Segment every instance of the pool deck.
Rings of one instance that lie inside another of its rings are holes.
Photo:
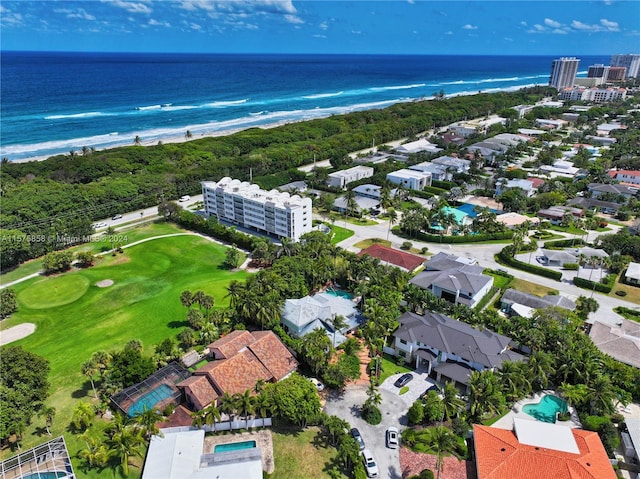
[[[514,418],[519,418],[529,420],[536,420],[534,417],[522,411],[523,405],[539,403],[545,395],[557,395],[554,390],[546,390],[537,393],[533,396],[528,397],[515,403],[511,410],[492,425],[492,427],[503,429],[512,430],[513,426]],[[556,425],[564,426],[572,428],[580,428],[582,427],[574,407],[568,406],[568,409],[571,414],[571,420],[567,421],[556,421]]]
[[[228,443],[242,442],[252,440],[256,441],[256,445],[261,449],[262,457],[262,469],[269,474],[273,474],[275,467],[273,452],[273,446],[271,432],[267,429],[253,432],[218,434],[205,436],[203,451],[204,454],[214,453],[214,449],[216,445]]]

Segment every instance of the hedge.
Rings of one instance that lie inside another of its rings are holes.
[[[412,196],[416,196],[420,198],[427,199],[433,198],[435,195],[431,193],[425,191],[415,190],[410,190],[410,195]]]
[[[568,239],[549,241],[544,243],[544,249],[552,249],[568,247],[583,246],[587,243],[581,239],[577,238],[578,239]]]
[[[457,186],[456,183],[447,181],[433,180],[431,186],[434,187],[446,190],[450,190],[454,187]]]
[[[397,226],[392,229],[396,235],[399,232],[401,237],[427,242],[448,244],[455,243],[470,243],[500,240],[508,240],[512,238],[513,232],[509,231],[491,234],[463,235],[457,236],[437,235],[429,234],[422,232],[417,232],[414,236],[410,236],[407,232],[403,231]]]
[[[521,270],[545,277],[560,281],[562,277],[562,273],[561,272],[533,265],[518,260],[511,256],[511,246],[507,246],[500,251],[497,255],[499,260],[508,265]]]
[[[591,281],[583,278],[577,277],[573,279],[574,285],[587,289],[598,291],[606,294],[610,293],[614,286],[615,282],[616,275],[608,275],[606,278],[606,283],[598,282]]]
[[[422,191],[425,192],[431,193],[435,195],[440,195],[445,194],[449,191],[448,190],[431,186],[425,186]]]
[[[232,227],[228,227],[220,223],[212,216],[208,221],[201,216],[185,210],[180,212],[179,216],[176,220],[177,224],[187,229],[198,232],[234,245],[247,251],[253,251],[256,238],[247,234],[241,232]]]

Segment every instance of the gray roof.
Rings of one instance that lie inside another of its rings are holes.
[[[494,149],[480,146],[470,146],[466,149],[471,152],[475,152],[479,153],[485,157],[490,157],[495,155],[499,152]]]
[[[471,373],[475,370],[467,365],[462,363],[448,362],[441,362],[433,369],[447,378],[451,379],[457,382],[467,385],[469,384],[469,377]]]
[[[606,209],[611,209],[616,211],[623,205],[613,202],[604,201],[594,198],[577,197],[570,200],[567,204],[570,206],[575,206],[587,209],[593,208]]]
[[[379,205],[379,200],[367,197],[361,196],[355,196],[354,200],[357,206],[357,209],[361,211],[363,210],[376,209]],[[345,197],[342,196],[335,199],[334,204],[335,207],[341,209],[347,209],[347,202]]]
[[[524,360],[524,356],[506,349],[512,339],[486,329],[480,331],[465,323],[439,313],[427,312],[422,316],[413,313],[407,312],[398,319],[400,326],[394,333],[395,337],[411,343],[419,342],[444,352],[456,355],[466,360],[478,363],[490,368],[498,367],[506,360],[516,361]]]
[[[606,324],[597,320],[593,324],[589,334],[592,340],[599,350],[617,360],[626,364],[640,368],[640,323],[624,319],[620,319],[617,325]]]
[[[464,168],[468,168],[472,163],[468,160],[452,157],[446,156],[442,156],[444,157],[439,157],[432,160],[432,163],[443,165],[447,167]]]
[[[509,145],[496,141],[490,141],[489,139],[484,141],[473,144],[471,147],[478,148],[487,148],[494,151],[499,152],[504,152],[509,149]]]
[[[474,272],[479,267],[473,266],[461,265],[460,268],[441,271],[426,271],[422,272],[410,280],[410,283],[418,286],[424,289],[428,289],[433,285],[448,291],[457,291],[468,292],[474,295],[481,290],[492,281],[491,277]],[[459,299],[464,303],[464,298]]]
[[[306,190],[308,186],[306,182],[307,181],[293,181],[295,182],[288,183],[284,185],[277,187],[280,191],[289,191],[293,190],[304,191]]]
[[[559,307],[571,310],[572,311],[576,308],[576,304],[572,301],[560,295],[547,295],[543,297],[536,296],[532,294],[526,293],[511,288],[506,290],[502,297],[501,302],[505,304],[520,304],[535,309],[539,309],[549,307]]]
[[[442,165],[435,164],[430,162],[423,162],[407,167],[413,170],[427,172],[434,174],[446,174],[446,167]]]
[[[428,271],[442,271],[466,265],[471,265],[475,264],[475,260],[468,259],[463,257],[459,257],[455,255],[442,252],[440,252],[435,255],[425,262],[425,269]],[[470,270],[481,274],[484,269],[478,266],[476,270]]]
[[[606,184],[592,183],[588,185],[589,191],[594,191],[602,193],[610,193],[628,195],[634,196],[638,193],[638,189],[625,186],[617,184]]]
[[[551,250],[545,249],[541,249],[542,253],[544,257],[546,257],[548,261],[558,261],[564,263],[575,263],[577,260],[576,256],[566,251]]]
[[[630,262],[625,273],[625,277],[628,278],[637,279],[635,280],[640,280],[640,263]]]
[[[608,253],[602,249],[598,249],[589,247],[584,247],[580,248],[566,248],[565,250],[571,254],[577,257],[583,255],[588,258],[594,257],[601,258],[609,257]]]

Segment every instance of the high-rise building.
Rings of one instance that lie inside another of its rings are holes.
[[[596,64],[589,66],[587,76],[589,78],[607,78],[608,72],[610,67],[603,64]]]
[[[549,85],[559,89],[561,89],[573,86],[576,76],[580,60],[574,57],[562,57],[562,58],[554,60],[552,64],[552,68]]]
[[[618,82],[623,81],[627,77],[626,72],[627,71],[626,67],[617,67],[611,66],[608,71],[606,79],[607,82]]]
[[[621,54],[617,55],[612,55],[610,63],[611,67],[626,67],[626,78],[635,78],[639,76],[640,70],[640,54]]]
[[[269,234],[279,238],[285,237],[297,242],[303,234],[312,231],[312,202],[310,198],[304,198],[275,190],[267,191],[263,190],[257,185],[224,176],[219,182],[202,182],[203,197],[206,217],[214,216],[219,219],[236,224],[245,228]]]

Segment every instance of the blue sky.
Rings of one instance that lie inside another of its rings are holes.
[[[1,50],[23,50],[254,53],[377,53],[400,54],[487,54],[596,55],[618,53],[640,53],[640,2],[616,0],[579,1],[434,1],[406,0],[385,1],[203,0],[94,0],[72,1],[60,0],[20,1],[2,0],[0,6]]]

